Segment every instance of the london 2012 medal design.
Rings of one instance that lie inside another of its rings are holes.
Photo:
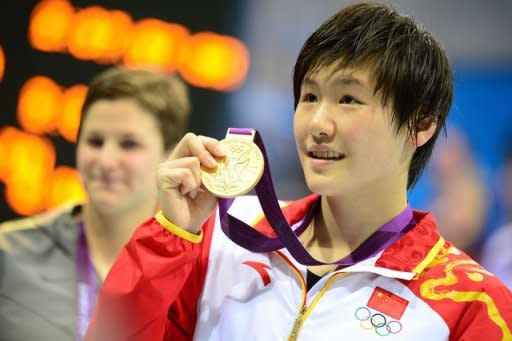
[[[218,165],[216,169],[201,168],[202,182],[205,187],[214,195],[221,198],[231,198],[245,194],[255,187],[259,181],[263,173],[264,167],[264,159],[261,151],[248,135],[234,135],[228,133],[225,139],[219,142],[227,155],[223,158],[216,159]]]

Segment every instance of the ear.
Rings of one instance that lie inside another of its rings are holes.
[[[427,143],[434,134],[436,130],[437,126],[437,121],[430,118],[425,118],[418,123],[417,129],[416,136],[411,136],[409,141],[415,148],[420,147]]]

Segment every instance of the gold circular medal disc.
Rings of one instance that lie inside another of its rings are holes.
[[[220,142],[227,156],[223,158],[216,159],[218,165],[216,169],[201,168],[202,184],[214,195],[221,198],[231,198],[245,194],[255,187],[259,181],[263,173],[264,165],[264,158],[259,148],[250,140],[246,138],[240,138],[232,135]]]

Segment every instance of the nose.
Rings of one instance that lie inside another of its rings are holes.
[[[316,109],[313,114],[312,119],[310,122],[310,127],[309,131],[315,140],[328,140],[334,135],[335,131],[335,126],[331,116],[329,108],[327,104],[320,104]]]
[[[113,167],[117,162],[119,158],[119,149],[116,144],[112,141],[105,141],[101,147],[98,152],[98,161],[102,167],[107,169]]]

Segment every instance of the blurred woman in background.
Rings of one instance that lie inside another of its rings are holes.
[[[495,233],[486,241],[482,248],[481,259],[482,264],[485,266],[499,278],[511,289],[512,289],[512,199],[512,141],[511,139],[505,161],[501,169],[499,182],[500,186],[499,190],[505,213],[505,223],[497,229]]]
[[[434,149],[431,166],[431,179],[434,190],[433,198],[429,208],[435,215],[441,233],[457,247],[474,257],[478,255],[479,240],[485,229],[487,221],[489,196],[486,189],[481,167],[472,156],[470,148],[463,132],[452,126],[448,130],[448,136],[440,139],[438,146]]]
[[[92,78],[83,107],[76,152],[77,166],[88,197],[86,204],[68,205],[36,216],[0,224],[0,340],[82,340],[96,300],[96,293],[119,252],[137,226],[144,220],[155,213],[158,205],[155,172],[186,131],[190,107],[186,86],[179,78],[148,71],[113,67]]]

